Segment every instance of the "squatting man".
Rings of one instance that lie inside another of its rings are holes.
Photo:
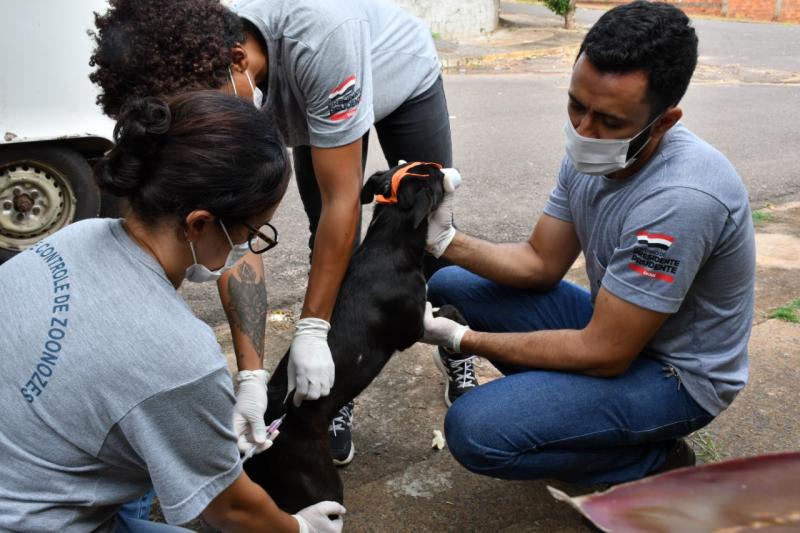
[[[467,235],[452,228],[452,193],[431,222],[429,240],[433,253],[459,265],[439,270],[428,283],[428,297],[433,306],[452,304],[461,311],[469,327],[426,313],[424,340],[450,353],[477,354],[489,360],[506,376],[472,390],[452,404],[444,425],[449,448],[458,461],[473,472],[509,479],[553,478],[584,485],[620,483],[696,462],[684,436],[704,426],[727,407],[746,383],[748,373],[747,346],[752,320],[755,262],[753,229],[746,188],[727,158],[680,123],[683,113],[679,106],[696,65],[698,40],[687,16],[670,4],[635,2],[608,10],[587,33],[574,65],[567,94],[566,149],[555,186],[529,239],[524,243],[494,244]],[[589,291],[562,279],[580,252],[585,257]]]

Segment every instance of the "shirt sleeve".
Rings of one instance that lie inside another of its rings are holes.
[[[714,250],[729,217],[728,209],[718,200],[704,192],[689,188],[675,187],[655,191],[636,206],[624,220],[619,244],[608,261],[601,285],[617,297],[644,308],[663,313],[674,313],[678,310],[691,287],[697,274]]]
[[[242,471],[233,424],[233,409],[235,402],[230,376],[226,369],[222,368],[207,376],[177,388],[157,394],[136,406],[118,424],[116,429],[139,458],[148,472],[167,522],[174,524],[182,524],[197,517],[213,499],[236,480]]]
[[[556,185],[550,194],[544,209],[544,213],[550,216],[573,224],[573,220],[570,208],[569,199],[568,179],[566,158],[564,158],[561,165],[558,176]]]
[[[297,81],[305,99],[310,145],[323,148],[343,146],[357,140],[367,132],[374,122],[371,61],[371,49],[368,24],[364,21],[353,19],[343,23],[331,32],[316,52],[297,67]]]

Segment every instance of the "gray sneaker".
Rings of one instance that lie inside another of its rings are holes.
[[[354,403],[351,401],[340,409],[329,425],[330,450],[333,457],[333,463],[338,466],[344,466],[348,464],[353,460],[354,454],[354,449],[351,432]]]
[[[446,379],[444,390],[444,399],[447,406],[450,407],[454,401],[467,392],[478,386],[478,382],[474,368],[477,357],[473,355],[451,354],[440,347],[434,354],[434,361],[437,367]]]

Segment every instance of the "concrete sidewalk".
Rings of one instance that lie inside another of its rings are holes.
[[[506,10],[501,7],[500,26],[497,31],[472,38],[455,41],[435,39],[444,71],[451,72],[513,70],[524,70],[528,72],[544,72],[563,69],[571,64],[587,29],[583,24],[572,30],[563,30],[561,18],[542,9],[530,10],[515,10],[513,4],[501,4]]]

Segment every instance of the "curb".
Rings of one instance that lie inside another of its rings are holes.
[[[470,68],[485,66],[505,61],[509,61],[531,59],[554,56],[560,55],[573,48],[577,49],[580,44],[570,44],[556,47],[526,50],[519,50],[507,52],[488,53],[480,55],[456,56],[440,55],[440,61],[444,72],[450,72]]]

